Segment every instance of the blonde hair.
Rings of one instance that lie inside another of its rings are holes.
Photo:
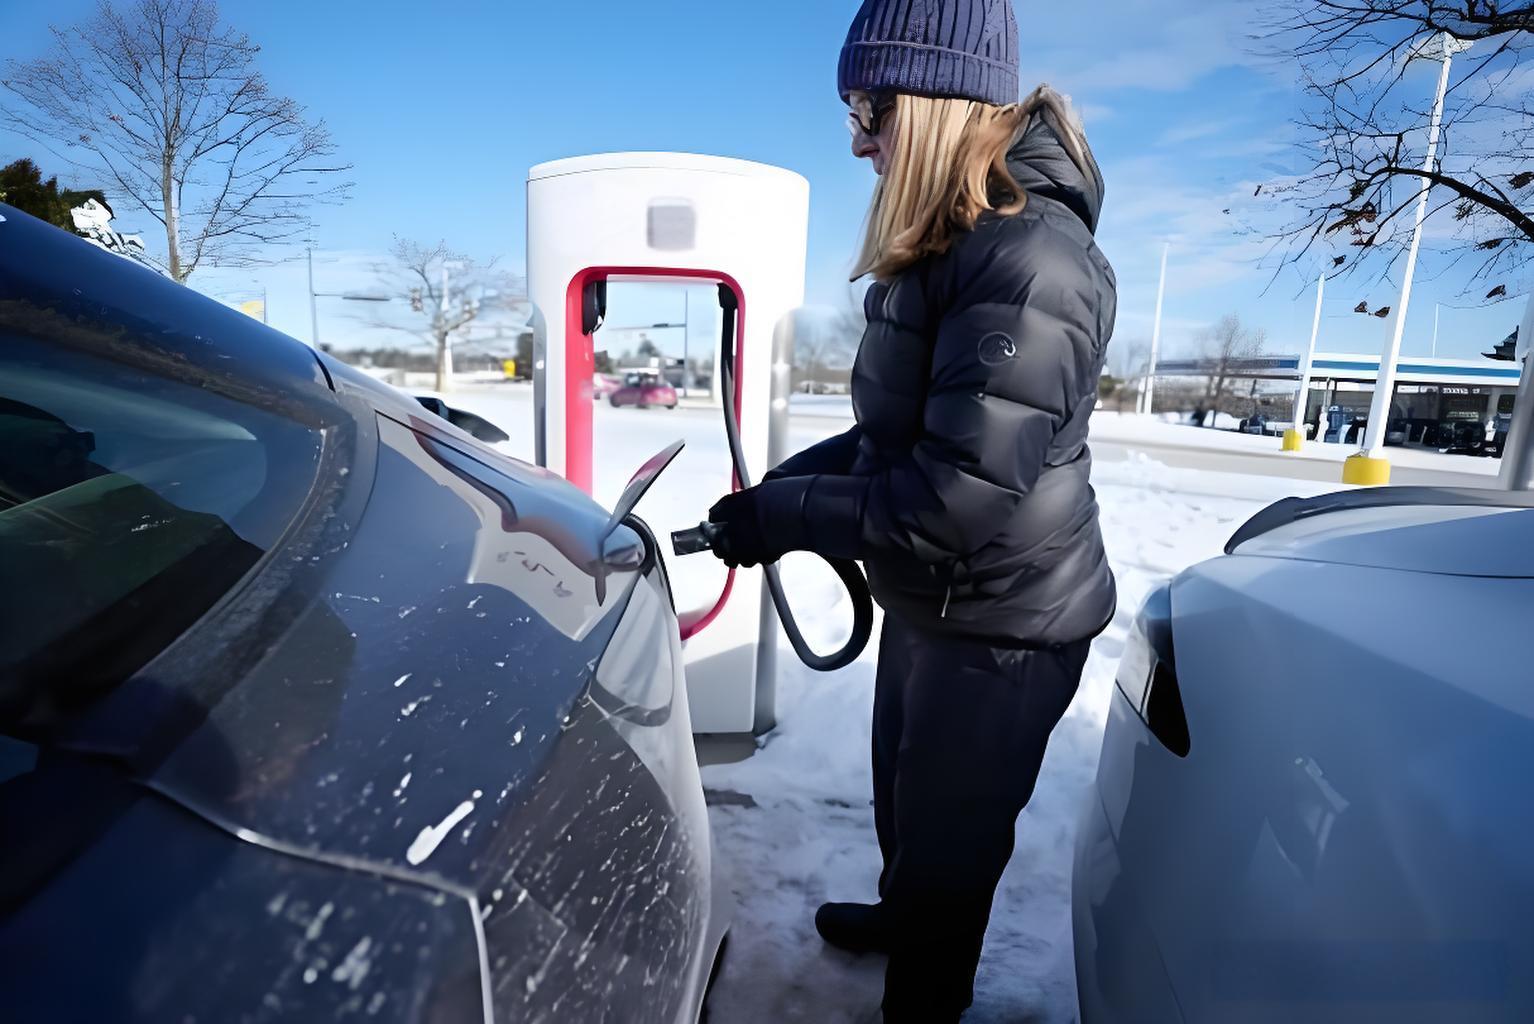
[[[989,210],[1005,217],[1022,211],[1028,198],[1007,167],[1007,152],[1040,110],[1050,112],[1068,153],[1081,169],[1088,170],[1087,144],[1067,101],[1043,84],[1020,103],[1000,106],[971,101],[898,94],[890,129],[892,143],[889,164],[876,187],[865,224],[863,243],[852,272],[853,281],[869,273],[879,280],[888,280],[926,256],[946,252],[957,234],[971,230],[981,215]]]

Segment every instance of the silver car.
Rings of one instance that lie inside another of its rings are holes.
[[[1534,623],[1534,502],[1527,493],[1388,488],[1280,502],[1241,529],[1221,557],[1192,568],[1152,595],[1137,619],[1118,674],[1093,799],[1078,838],[1074,887],[1075,952],[1082,1023],[1534,1021],[1534,677],[1529,636]]]

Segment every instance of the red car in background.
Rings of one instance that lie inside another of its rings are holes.
[[[593,374],[593,397],[597,399],[607,398],[625,385],[623,379],[613,374],[599,373]]]
[[[643,408],[657,406],[671,409],[677,406],[677,393],[672,386],[653,373],[629,373],[624,376],[624,385],[609,396],[609,402],[613,407],[632,406]]]

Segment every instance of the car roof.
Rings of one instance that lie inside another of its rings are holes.
[[[247,392],[254,389],[291,397],[306,393],[334,400],[327,377],[310,347],[143,265],[0,203],[0,327],[97,356],[140,365],[170,376],[185,376],[225,382]]]

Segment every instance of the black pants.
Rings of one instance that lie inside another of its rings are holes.
[[[1049,736],[1074,697],[1090,647],[1090,639],[1039,651],[1008,650],[925,632],[887,615],[880,638],[873,725],[873,766],[876,828],[884,863],[879,890],[893,929],[893,946],[886,978],[883,1007],[886,1021],[953,1021],[969,1003],[995,888],[1012,853],[1016,818],[1031,797]]]

